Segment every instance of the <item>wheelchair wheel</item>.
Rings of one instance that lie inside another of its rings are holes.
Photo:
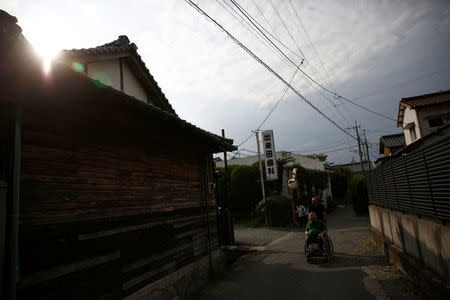
[[[335,255],[334,246],[331,238],[329,236],[328,240],[330,251],[331,258],[334,258]]]

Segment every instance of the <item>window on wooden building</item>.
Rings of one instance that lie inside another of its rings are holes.
[[[443,125],[443,117],[441,116],[439,117],[435,117],[431,118],[428,120],[430,128],[437,127],[439,127]]]

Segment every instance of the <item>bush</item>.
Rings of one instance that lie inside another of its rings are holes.
[[[270,224],[273,226],[288,226],[293,223],[292,216],[292,207],[291,200],[285,196],[279,195],[274,195],[266,197],[266,203],[270,218]],[[265,213],[264,208],[265,206],[262,200],[257,207],[257,211],[263,218]]]
[[[254,209],[261,198],[260,184],[258,180],[259,178],[259,172],[257,167],[251,166],[234,166],[230,175],[231,191],[231,198],[234,211],[238,211],[243,212],[249,215]]]
[[[354,211],[359,215],[368,213],[368,193],[367,189],[366,180],[364,176],[360,175],[354,175],[351,179],[349,185],[349,191],[352,204]]]
[[[347,168],[336,168],[331,176],[331,180],[332,194],[336,201],[337,201],[337,205],[345,201],[347,192],[348,192],[349,187],[349,183],[352,177],[352,172]]]

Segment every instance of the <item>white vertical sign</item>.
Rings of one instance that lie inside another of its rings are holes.
[[[265,156],[266,179],[269,181],[278,179],[278,173],[274,141],[273,134],[273,130],[262,131],[262,139]]]

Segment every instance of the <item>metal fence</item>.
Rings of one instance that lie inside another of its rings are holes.
[[[368,183],[369,203],[401,211],[430,216],[446,221],[450,220],[450,136],[445,136],[437,141],[411,152],[406,155],[395,158],[384,163],[372,171],[368,173]]]

